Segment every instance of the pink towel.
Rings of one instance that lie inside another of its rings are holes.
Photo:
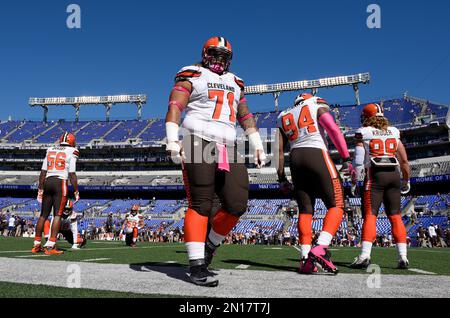
[[[226,146],[222,144],[217,143],[216,145],[219,153],[218,156],[218,170],[229,172],[230,172],[230,166],[228,160],[228,155]]]

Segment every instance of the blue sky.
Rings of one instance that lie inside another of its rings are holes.
[[[450,104],[450,2],[446,0],[408,1],[399,0],[279,1],[230,0],[220,1],[73,0],[50,0],[42,1],[4,0],[0,5],[0,119],[40,119],[43,113],[26,105],[29,97],[97,95],[146,93],[150,101],[143,109],[144,119],[164,116],[174,75],[182,66],[198,61],[204,41],[211,36],[222,35],[231,41],[235,53],[232,68],[248,85],[310,79],[369,71],[372,76],[372,83],[361,88],[362,99],[367,101],[375,98],[400,96],[407,90],[411,95]],[[354,96],[350,87],[323,90],[318,93],[332,103],[353,102]],[[66,28],[66,8],[71,2],[81,6],[81,30],[73,30]],[[367,29],[367,7],[371,2],[381,5],[381,29]],[[273,108],[272,96],[252,96],[248,98],[252,111],[267,111]],[[136,116],[136,108],[128,106],[117,106],[112,110],[111,117],[128,119]],[[104,118],[104,108],[99,106],[81,109],[81,119]],[[50,110],[50,118],[73,118],[75,112],[71,108]],[[295,93],[281,95],[281,107],[291,105]]]

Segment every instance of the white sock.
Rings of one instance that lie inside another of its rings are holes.
[[[322,245],[329,246],[331,243],[333,237],[330,233],[323,231],[320,234],[320,235],[317,242],[318,245]]]
[[[301,245],[301,258],[308,258],[308,255],[311,249],[311,245]]]
[[[205,243],[203,242],[187,242],[186,245],[187,250],[189,259],[190,260],[204,259],[205,247]]]
[[[397,249],[400,261],[401,260],[406,260],[407,258],[407,244],[405,243],[397,243]]]
[[[364,241],[362,243],[362,248],[360,256],[361,259],[368,258],[372,257],[371,256],[371,251],[373,243],[372,242]]]
[[[48,247],[53,248],[55,246],[55,242],[48,240],[44,246],[44,247]]]
[[[211,242],[216,246],[220,246],[223,241],[225,237],[226,236],[221,235],[217,233],[212,229],[211,229],[209,234],[208,237]]]

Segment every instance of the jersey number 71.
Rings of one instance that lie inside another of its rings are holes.
[[[208,97],[211,101],[212,100],[216,99],[216,103],[215,108],[213,115],[213,119],[215,120],[219,120],[221,115],[224,101],[225,92],[222,90],[209,90],[208,93]],[[234,93],[230,92],[227,95],[227,97],[228,105],[230,109],[230,113],[229,120],[232,124],[236,122],[236,117],[234,107],[233,108],[234,102]]]

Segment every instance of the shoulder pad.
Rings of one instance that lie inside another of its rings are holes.
[[[197,78],[201,76],[201,71],[200,67],[193,65],[191,66],[184,67],[176,74],[175,81],[175,82],[188,80],[193,78]]]
[[[244,90],[245,86],[244,81],[236,76],[234,78],[236,84],[243,90]]]
[[[318,104],[323,104],[329,107],[329,106],[328,102],[324,99],[320,97],[318,97],[317,96],[316,101]]]

